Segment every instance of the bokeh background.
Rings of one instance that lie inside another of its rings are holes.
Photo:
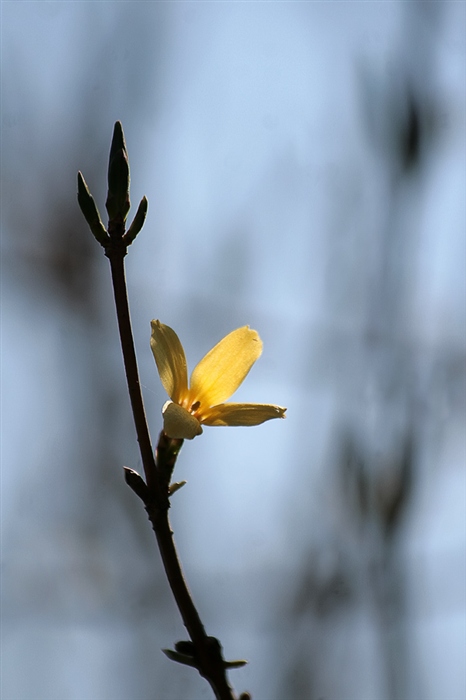
[[[145,193],[149,200],[148,222],[126,258],[130,301],[148,417],[156,440],[165,396],[149,349],[150,319],[157,318],[177,329],[192,367],[226,332],[246,323],[260,331],[265,352],[235,397],[288,406],[288,418],[251,429],[209,429],[182,449],[175,477],[189,482],[173,499],[171,517],[186,575],[208,631],[221,639],[227,658],[248,658],[250,665],[230,675],[237,691],[249,690],[255,700],[463,700],[466,696],[465,353],[466,349],[465,242],[466,6],[464,2],[196,2],[2,2],[2,353],[3,375],[2,472],[2,700],[199,700],[212,697],[209,687],[193,670],[170,663],[159,650],[186,636],[164,578],[150,527],[139,501],[123,482],[122,465],[141,469],[123,371],[107,261],[88,230],[76,204],[76,172],[82,170],[103,214],[108,153],[114,121],[123,122],[130,157],[133,207]]]

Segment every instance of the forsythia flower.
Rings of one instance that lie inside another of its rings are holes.
[[[243,381],[262,351],[262,343],[257,332],[246,326],[233,331],[221,340],[198,364],[192,372],[190,385],[188,388],[187,362],[183,348],[177,334],[169,327],[156,320],[152,321],[151,347],[162,383],[171,400],[163,406],[164,430],[169,438],[192,439],[203,432],[201,424],[213,426],[246,426],[257,425],[273,418],[284,418],[286,409],[275,405],[242,403],[222,403],[233,394]]]

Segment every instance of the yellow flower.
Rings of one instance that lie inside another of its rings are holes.
[[[222,403],[233,394],[243,381],[262,351],[262,343],[257,332],[246,326],[233,331],[220,341],[198,364],[192,373],[189,388],[185,353],[177,334],[169,327],[156,320],[152,321],[151,347],[163,386],[171,399],[163,406],[164,431],[169,438],[192,439],[203,432],[201,424],[213,426],[246,426],[257,425],[273,418],[284,418],[286,409],[275,405],[242,403]]]

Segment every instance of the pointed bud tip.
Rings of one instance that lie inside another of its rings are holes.
[[[148,199],[144,196],[139,204],[137,212],[128,230],[124,236],[124,238],[126,245],[130,245],[135,239],[139,233],[142,228],[144,224],[147,213],[148,205]]]
[[[112,142],[112,149],[114,146],[115,150],[121,148],[124,150],[126,150],[125,138],[123,128],[121,121],[115,121]]]
[[[77,176],[78,187],[78,191],[82,190],[89,191],[89,189],[83,175],[79,170]]]

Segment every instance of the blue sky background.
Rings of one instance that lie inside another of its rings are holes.
[[[127,256],[127,274],[135,337],[149,421],[156,440],[165,398],[149,348],[150,320],[158,317],[179,333],[191,367],[227,332],[246,323],[260,332],[264,353],[234,398],[288,406],[287,420],[251,429],[210,429],[183,448],[175,475],[189,484],[173,498],[172,522],[186,574],[207,629],[222,640],[227,658],[248,658],[251,664],[231,675],[236,691],[249,690],[255,700],[463,700],[466,696],[465,354],[466,347],[465,234],[465,4],[461,2],[195,2],[2,2],[2,587],[2,700],[179,700],[210,697],[210,688],[190,670],[173,666],[159,651],[185,636],[182,624],[168,592],[145,513],[122,480],[122,464],[141,469],[125,386],[107,261],[87,230],[76,204],[76,172],[81,169],[104,214],[106,166],[113,124],[118,118],[124,125],[131,166],[133,207],[144,194],[149,198],[148,222]]]

